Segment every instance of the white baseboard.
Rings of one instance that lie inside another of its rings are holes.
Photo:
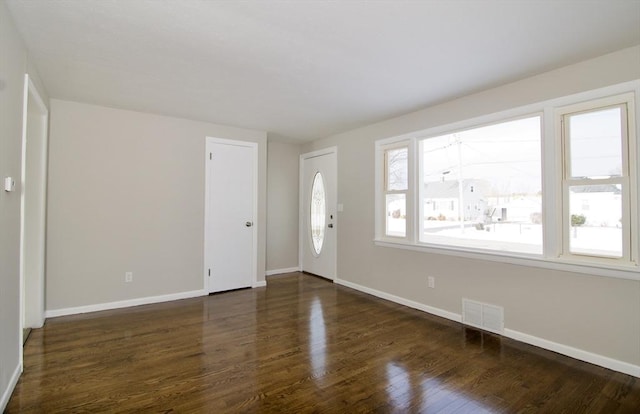
[[[291,273],[300,271],[300,267],[290,267],[292,268],[287,268],[270,270],[266,271],[264,275],[269,276],[280,274]]]
[[[534,336],[510,329],[504,328],[503,336],[532,345],[568,356],[572,358],[590,363],[610,369],[619,372],[640,378],[640,366],[635,365],[597,354]],[[426,305],[384,292],[340,279],[336,279],[335,283],[387,300],[429,313],[438,316],[451,320],[462,323],[462,319],[461,315]]]
[[[22,372],[22,363],[19,363],[15,370],[10,378],[8,385],[7,383],[7,388],[3,391],[2,396],[0,400],[0,412],[4,412],[4,411],[17,384],[19,379]]]
[[[635,365],[573,347],[558,343],[510,329],[504,329],[503,335],[509,338],[532,345],[559,353],[579,360],[587,362],[616,371],[640,378],[640,366]]]
[[[46,318],[85,313],[99,311],[122,308],[150,304],[209,295],[205,290],[193,290],[195,291],[190,291],[164,295],[139,298],[121,301],[67,308],[51,310],[47,310],[45,313]]]
[[[252,288],[263,287],[267,286],[266,281],[256,281],[252,286]]]
[[[463,321],[461,315],[430,306],[394,295],[354,283],[341,279],[336,279],[335,283],[384,299],[416,309],[457,322]]]

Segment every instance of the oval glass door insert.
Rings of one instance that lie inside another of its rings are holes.
[[[310,230],[313,248],[316,255],[320,254],[322,250],[325,235],[326,207],[326,199],[323,178],[320,172],[317,172],[314,177],[311,191],[310,222]]]

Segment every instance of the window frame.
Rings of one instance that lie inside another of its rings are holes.
[[[640,133],[637,121],[640,117],[640,111],[634,101],[640,97],[640,79],[620,84],[574,94],[463,120],[430,127],[419,131],[376,140],[374,144],[376,152],[375,165],[375,229],[374,244],[378,246],[506,263],[534,267],[634,280],[640,280],[638,213],[640,202],[640,192],[636,187],[640,181],[638,165],[640,157],[640,149],[637,141]],[[541,143],[543,248],[541,254],[518,253],[442,244],[431,244],[418,241],[419,225],[416,214],[420,212],[418,183],[423,160],[419,153],[419,143],[423,139],[508,121],[529,116],[541,116]],[[629,218],[631,237],[629,257],[634,261],[587,260],[579,255],[564,255],[563,213],[564,208],[562,182],[564,171],[564,152],[559,133],[561,127],[557,121],[559,111],[581,105],[593,107],[594,103],[604,102],[608,99],[619,100],[624,98],[628,101],[629,171],[630,181],[628,195],[630,206]],[[409,188],[407,192],[407,236],[403,238],[385,236],[383,181],[384,150],[393,146],[407,146],[409,150]]]
[[[556,134],[558,138],[562,165],[558,197],[562,205],[559,230],[559,236],[562,241],[558,257],[563,260],[591,262],[595,264],[607,265],[638,266],[638,230],[637,215],[638,207],[637,186],[637,138],[635,126],[634,93],[626,93],[613,96],[590,100],[556,108],[555,113]],[[599,184],[620,184],[622,189],[622,257],[610,257],[571,252],[570,245],[570,197],[569,190],[570,186],[593,185]],[[571,149],[568,123],[565,121],[571,116],[595,112],[616,107],[621,108],[621,151],[622,171],[620,177],[599,178],[595,179],[573,177],[570,171],[571,165]]]
[[[408,242],[413,236],[412,226],[414,213],[413,206],[414,204],[412,191],[413,181],[413,176],[412,171],[413,165],[411,145],[411,141],[406,139],[402,139],[378,146],[378,154],[376,161],[376,171],[382,170],[382,197],[375,197],[380,204],[379,208],[382,213],[383,219],[376,230],[376,234],[380,234],[384,239]],[[407,188],[403,190],[388,190],[388,154],[390,151],[407,148]],[[387,225],[386,202],[387,195],[393,194],[401,194],[405,195],[405,213],[406,217],[405,224],[405,236],[391,235],[387,233]],[[381,169],[378,165],[382,165]]]

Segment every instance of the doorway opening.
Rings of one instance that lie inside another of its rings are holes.
[[[20,265],[21,337],[24,345],[32,328],[41,328],[45,320],[45,305],[46,209],[48,143],[48,108],[28,74],[26,74],[24,84],[21,187],[21,213],[20,232],[21,236],[20,257]]]

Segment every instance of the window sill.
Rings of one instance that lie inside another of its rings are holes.
[[[640,280],[640,269],[637,265],[621,266],[615,266],[603,264],[572,261],[565,259],[555,259],[538,256],[481,250],[450,247],[436,245],[416,244],[400,240],[374,239],[375,246],[394,248],[428,253],[445,255],[525,266],[578,273],[629,280]]]

